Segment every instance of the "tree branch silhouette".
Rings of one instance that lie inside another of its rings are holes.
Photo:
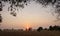
[[[17,13],[16,14],[15,10],[18,10],[17,7],[19,7],[23,9],[25,5],[29,5],[28,4],[31,0],[0,0],[0,12],[3,11],[3,7],[6,6],[6,5],[1,2],[5,2],[3,3],[7,2],[8,3],[9,1],[10,6],[9,6],[7,11],[8,11],[12,12],[10,14],[16,17]],[[45,6],[46,6],[50,4],[54,7],[55,7],[55,12],[53,13],[58,14],[56,18],[59,20],[60,20],[60,0],[32,0],[34,1],[37,3],[41,4]],[[0,18],[1,18],[1,17],[0,16]],[[16,8],[15,8],[15,7],[16,7]]]

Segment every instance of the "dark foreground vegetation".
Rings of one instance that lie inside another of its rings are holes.
[[[48,30],[47,28],[43,29],[44,28],[40,27],[36,30],[33,30],[32,28],[28,28],[30,29],[24,31],[23,29],[2,29],[4,30],[0,29],[0,36],[60,36],[60,26],[49,26]]]

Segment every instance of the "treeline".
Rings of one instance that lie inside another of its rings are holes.
[[[42,27],[40,27],[36,30],[39,31],[43,30],[54,31],[60,31],[60,26],[58,26],[54,25],[56,26],[49,26],[49,28],[42,29],[44,28]]]
[[[60,26],[55,26],[57,25],[53,26],[49,26],[49,28],[38,27],[36,30],[34,30],[30,27],[31,28],[24,30],[27,31],[38,31],[39,32],[43,30],[52,31],[60,31]],[[2,29],[4,30],[0,29],[0,33],[1,31],[6,32],[4,31],[8,32],[12,32],[13,31],[14,32],[19,31],[17,32],[21,31],[25,31],[22,29]]]

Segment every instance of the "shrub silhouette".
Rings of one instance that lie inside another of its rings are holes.
[[[46,28],[44,28],[44,30],[49,30]]]

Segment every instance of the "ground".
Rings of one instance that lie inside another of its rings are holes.
[[[5,32],[0,32],[0,36],[60,36],[60,31],[39,31],[41,32],[35,31],[21,31],[9,32],[3,31]]]

